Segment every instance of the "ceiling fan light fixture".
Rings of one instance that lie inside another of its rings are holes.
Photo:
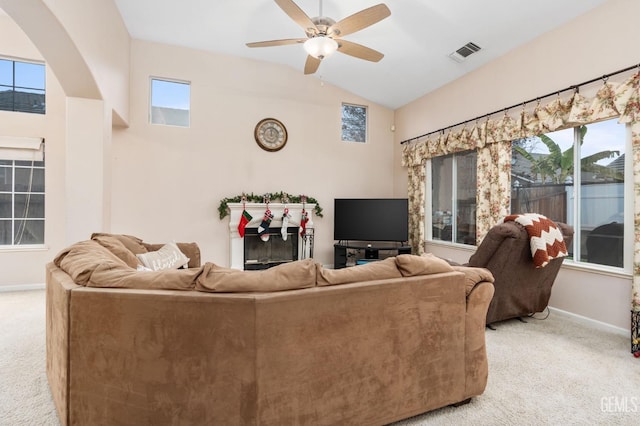
[[[306,52],[311,56],[318,59],[323,59],[329,56],[335,52],[339,48],[338,44],[335,40],[330,37],[326,36],[319,36],[310,38],[304,42],[304,47]]]

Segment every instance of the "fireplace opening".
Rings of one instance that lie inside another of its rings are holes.
[[[244,270],[263,270],[281,264],[293,261],[298,259],[298,227],[287,227],[287,241],[283,240],[280,228],[274,228],[270,234],[269,241],[263,241],[258,234],[258,228],[245,228],[244,243]]]

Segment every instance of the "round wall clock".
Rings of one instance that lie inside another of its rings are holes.
[[[280,150],[285,146],[288,137],[286,128],[279,120],[272,118],[266,118],[257,123],[255,128],[254,135],[257,144],[263,149],[271,152]]]

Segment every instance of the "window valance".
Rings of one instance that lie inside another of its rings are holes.
[[[44,155],[44,142],[43,138],[22,137],[6,136],[0,136],[0,159],[5,160],[41,161],[43,161]]]
[[[619,117],[619,123],[630,123],[640,121],[640,71],[621,83],[608,82],[604,79],[603,84],[593,98],[588,98],[579,93],[577,87],[569,99],[564,100],[559,96],[543,106],[539,101],[531,112],[525,109],[525,104],[517,117],[512,117],[506,110],[502,117],[496,119],[489,117],[476,121],[470,128],[467,123],[454,131],[453,127],[435,134],[429,134],[423,138],[403,145],[402,165],[410,167],[420,165],[430,158],[462,151],[478,149],[492,143],[515,140],[561,129],[612,118]]]

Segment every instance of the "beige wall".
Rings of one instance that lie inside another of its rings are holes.
[[[47,69],[46,80],[47,98],[46,115],[0,111],[0,134],[14,136],[45,137],[45,158],[46,162],[45,177],[46,192],[45,199],[45,210],[46,214],[45,237],[46,247],[39,249],[0,249],[0,287],[40,283],[44,283],[44,264],[63,248],[65,243],[65,215],[66,211],[64,183],[65,151],[65,109],[64,98],[61,87],[51,72]],[[17,25],[8,16],[0,16],[0,55],[16,59],[43,61],[41,55]]]
[[[296,195],[307,194],[317,199],[325,212],[324,218],[316,218],[315,259],[326,264],[333,264],[333,199],[337,197],[389,197],[393,195],[393,135],[390,130],[393,112],[320,81],[289,67],[135,40],[132,45],[130,128],[113,131],[113,168],[112,231],[136,234],[150,241],[198,241],[203,252],[203,259],[224,265],[228,265],[229,219],[219,220],[216,209],[222,198],[236,196],[243,192],[258,194],[283,191]],[[189,81],[191,85],[191,127],[183,128],[148,124],[149,76]],[[368,105],[370,141],[365,144],[341,142],[341,102]],[[267,116],[277,118],[285,124],[290,136],[283,150],[272,153],[261,150],[255,142],[253,134],[256,123]]]
[[[128,120],[129,112],[129,69],[130,53],[129,49],[130,37],[117,8],[113,0],[72,1],[40,0],[52,11],[63,26],[82,56],[95,80],[108,108],[113,109],[113,119],[114,125],[125,126]]]
[[[636,44],[640,34],[637,18],[640,14],[640,2],[633,0],[612,0],[556,30],[550,32],[454,82],[397,110],[395,115],[394,172],[394,191],[397,195],[406,194],[406,170],[400,166],[401,141],[494,111],[633,65],[639,61]],[[627,276],[599,274],[565,267],[557,279],[551,301],[552,306],[623,328],[629,328],[631,278]],[[427,250],[461,261],[468,259],[469,252],[431,244]]]

